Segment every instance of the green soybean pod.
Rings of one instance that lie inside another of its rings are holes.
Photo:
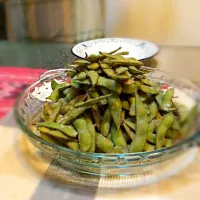
[[[127,149],[123,149],[122,147],[116,146],[114,147],[113,148],[113,149],[107,153],[118,154],[127,153]]]
[[[93,70],[91,70],[87,73],[88,75],[88,76],[90,79],[93,86],[95,86],[98,80],[98,76],[99,76],[97,72]]]
[[[79,95],[73,98],[73,99],[63,106],[61,108],[61,112],[62,114],[66,114],[69,110],[72,110],[74,105],[79,102],[79,103],[84,101],[86,97],[86,95]]]
[[[52,113],[50,114],[49,119],[50,122],[54,122],[56,119],[56,118],[60,111],[61,107],[61,103],[59,102],[51,104],[52,109]]]
[[[156,102],[154,101],[150,104],[149,108],[150,112],[149,117],[149,121],[152,121],[153,118],[155,118],[158,112],[158,107]]]
[[[99,109],[97,105],[93,105],[91,108],[93,118],[94,118],[95,124],[97,127],[99,131],[101,123],[101,118]]]
[[[100,65],[102,69],[109,69],[111,67],[107,64],[101,63]]]
[[[56,118],[56,122],[57,122],[64,116],[62,114],[58,114]]]
[[[122,105],[122,108],[126,110],[129,110],[130,106],[128,101],[124,100],[121,101]]]
[[[52,137],[46,134],[42,133],[40,133],[40,137],[44,140],[50,143],[58,145],[62,145],[59,143],[59,141]]]
[[[86,72],[83,71],[81,72],[78,74],[77,73],[77,78],[78,80],[82,80],[86,79],[87,75]]]
[[[167,147],[171,147],[173,144],[173,140],[171,139],[165,139],[165,145],[163,146]]]
[[[111,137],[111,133],[109,133],[107,137],[108,139],[112,141]]]
[[[99,91],[95,90],[94,90],[90,92],[89,93],[90,97],[95,98],[93,99],[100,97]],[[106,105],[107,103],[107,99],[104,99],[100,101],[101,106],[102,105]],[[110,92],[109,90],[108,92]]]
[[[56,102],[57,102],[60,97],[60,91],[64,90],[64,88],[65,90],[67,86],[68,88],[67,83],[62,83],[58,85],[53,91],[50,96],[51,101],[55,103]]]
[[[135,116],[136,112],[135,107],[135,97],[131,97],[128,99],[130,104],[129,115],[131,116]]]
[[[81,92],[82,91],[78,88],[72,87],[67,90],[64,90],[63,93],[66,97],[67,100],[69,101],[76,97],[77,96],[79,96]]]
[[[121,94],[122,88],[120,83],[112,79],[105,78],[101,76],[98,77],[97,86],[99,86],[104,87],[112,91],[118,93],[116,94]]]
[[[180,137],[181,135],[180,131],[175,129],[170,128],[170,129],[167,130],[166,134],[166,138],[171,139],[176,139]]]
[[[112,117],[110,112],[109,108],[106,108],[105,112],[104,113],[102,121],[100,126],[100,130],[101,134],[103,134],[106,138],[108,135],[110,130],[110,126],[112,125],[110,125]]]
[[[154,151],[155,149],[155,145],[149,144],[147,141],[144,146],[144,151]]]
[[[140,90],[146,93],[151,94],[158,94],[160,91],[161,90],[157,87],[153,87],[144,85],[140,85]]]
[[[144,72],[139,70],[135,67],[133,66],[129,66],[129,68],[128,69],[131,74],[144,74]]]
[[[69,113],[68,111],[63,117],[59,119],[57,123],[63,125],[68,123],[75,119],[82,114],[88,109],[91,107],[89,106],[83,106],[85,107],[80,107],[71,109]]]
[[[153,144],[156,144],[156,135],[154,133],[150,132],[148,132],[147,137],[147,141]]]
[[[163,95],[163,105],[167,106],[171,106],[171,101],[173,97],[174,93],[174,88],[170,88],[166,90]]]
[[[85,79],[83,80],[73,80],[73,83],[78,85],[73,85],[73,87],[81,88],[82,86],[79,85],[88,85],[88,86],[93,84],[91,83],[90,79]]]
[[[168,113],[170,114],[165,115],[159,126],[156,131],[156,149],[159,149],[163,147],[164,145],[165,140],[165,136],[167,132],[167,131],[173,124],[175,120],[175,118],[173,114],[172,113]]]
[[[154,86],[153,87],[157,86],[157,83],[146,78],[144,79],[142,79],[143,84],[150,86]]]
[[[89,112],[85,112],[83,115],[87,123],[87,127],[92,139],[91,140],[91,145],[88,151],[89,152],[95,152],[96,141],[95,136],[96,138],[95,132],[95,128],[92,121],[92,117],[90,116]]]
[[[73,123],[74,126],[77,131],[78,131],[78,135],[79,147],[82,152],[86,152],[88,151],[90,147],[92,142],[92,138],[90,133],[89,132],[87,127],[87,123],[86,120],[82,119],[76,119]]]
[[[125,110],[122,110],[121,115],[121,121],[124,122],[125,116]]]
[[[106,75],[112,79],[114,79],[115,75],[115,73],[113,69],[109,68],[107,69],[103,69],[103,71]]]
[[[84,102],[79,102],[74,105],[75,109],[77,107],[90,106],[94,105],[98,103],[102,100],[106,99],[112,95],[113,94],[107,94],[109,95],[100,96],[94,99],[90,99]]]
[[[163,92],[161,89],[160,92],[157,94],[155,98],[159,106],[162,106],[163,98]]]
[[[94,62],[98,62],[96,61],[100,60],[101,56],[99,55],[92,54],[88,56],[85,58],[87,61]]]
[[[123,126],[129,138],[129,139],[133,140],[133,139],[135,136],[134,132],[130,130],[132,129],[128,128],[130,127],[128,126],[124,123],[123,122]]]
[[[127,146],[126,141],[120,128],[119,130],[116,125],[114,124],[116,123],[112,123],[111,128],[111,138],[113,142],[113,143],[115,146],[119,146],[123,148],[123,149],[127,149]]]
[[[143,103],[139,97],[137,93],[136,95],[136,135],[134,139],[131,144],[130,148],[130,152],[138,152],[143,151],[147,136],[148,132],[148,126],[149,126],[148,122],[148,118],[146,109]]]
[[[51,129],[60,131],[65,134],[70,137],[75,138],[77,137],[77,133],[71,125],[66,125],[58,124],[55,122],[39,122],[38,124],[37,122],[37,127],[45,127]]]
[[[53,91],[54,89],[60,84],[55,81],[57,80],[53,80],[51,83],[51,87]]]
[[[107,64],[114,67],[115,66],[119,66],[117,65],[124,66],[137,66],[135,67],[143,66],[143,63],[140,61],[133,59],[135,60],[131,59],[125,59],[127,60],[123,59],[112,59],[108,60],[104,60],[103,63]]]
[[[135,131],[136,129],[136,125],[133,121],[125,119],[124,121],[126,125],[130,127],[131,129]]]
[[[180,124],[179,118],[175,117],[175,121],[172,126],[172,128],[176,130],[180,130],[181,126],[181,122]]]
[[[92,63],[88,65],[87,68],[92,70],[96,70],[100,67],[99,64],[100,63]]]
[[[73,150],[78,151],[79,149],[79,145],[77,140],[72,140],[70,141],[66,141],[65,143],[67,147]]]
[[[83,59],[78,59],[73,62],[73,63],[80,67],[82,67],[86,66],[90,64],[91,63]]]
[[[153,132],[155,131],[156,126],[156,122],[157,121],[153,120],[149,123],[148,133],[147,136],[147,141],[151,143],[156,144],[156,136]]]
[[[60,131],[56,130],[52,130],[48,128],[44,127],[38,127],[37,129],[41,132],[47,135],[49,135],[55,138],[64,139],[64,140],[68,140],[73,139],[69,137],[64,134]]]
[[[112,141],[102,135],[103,134],[96,133],[96,144],[97,148],[101,150],[102,152],[106,153],[112,150],[113,149],[113,145]]]
[[[128,68],[126,67],[119,67],[115,69],[115,71],[117,75],[120,74],[124,73],[124,72],[128,71]]]
[[[137,91],[139,84],[139,82],[135,82],[133,83],[128,85],[124,84],[122,88],[122,93],[129,94],[133,94]]]
[[[108,98],[108,103],[112,118],[117,128],[118,130],[121,124],[121,118],[122,106],[120,98],[116,95],[114,95]]]

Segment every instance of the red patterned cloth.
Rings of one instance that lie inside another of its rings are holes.
[[[45,70],[43,69],[35,69],[19,67],[17,68],[12,67],[0,66],[0,118],[1,118],[8,112],[12,109],[15,102],[16,98],[22,90],[23,90],[29,85],[38,79],[38,78],[41,74],[45,72]]]

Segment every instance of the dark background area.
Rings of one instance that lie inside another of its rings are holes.
[[[5,16],[5,6],[4,2],[0,2],[0,39],[6,39],[6,30],[5,19],[6,21]]]

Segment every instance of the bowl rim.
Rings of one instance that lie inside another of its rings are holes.
[[[18,108],[20,103],[20,99],[33,87],[39,83],[47,79],[55,77],[56,74],[51,74],[51,72],[56,72],[58,77],[59,76],[60,76],[59,70],[63,72],[64,71],[72,71],[68,69],[62,70],[64,69],[52,69],[54,70],[49,70],[45,72],[46,76],[42,75],[40,77],[37,81],[33,83],[20,93],[20,94],[17,98],[14,105],[14,116],[16,121],[19,126],[23,131],[23,133],[40,142],[45,145],[55,148],[60,151],[64,151],[64,152],[73,154],[77,156],[90,156],[98,158],[113,157],[145,157],[145,158],[153,154],[163,154],[167,151],[169,152],[173,152],[174,150],[179,149],[183,146],[187,144],[189,146],[193,145],[197,145],[200,139],[200,133],[199,131],[195,132],[192,136],[189,137],[184,139],[176,144],[170,147],[167,147],[146,152],[125,153],[117,153],[119,154],[113,153],[98,153],[86,152],[76,151],[66,147],[63,147],[59,145],[53,144],[44,140],[32,132],[26,125],[23,121],[20,115]],[[200,91],[200,89],[196,85],[191,82],[196,88]],[[167,74],[172,74],[169,72],[163,72]],[[50,73],[49,77],[48,73]],[[178,79],[182,79],[184,78],[180,78]],[[183,79],[186,80],[188,79]]]

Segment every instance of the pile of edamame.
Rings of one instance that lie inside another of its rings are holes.
[[[99,55],[92,55],[88,56],[84,59],[76,59],[70,67],[73,71],[68,72],[69,76],[65,82],[59,83],[55,80],[51,81],[52,92],[43,106],[41,113],[41,119],[36,125],[37,129],[40,133],[41,138],[49,142],[70,148],[74,150],[83,152],[110,153],[129,153],[147,151],[153,151],[153,150],[171,146],[186,133],[187,133],[191,117],[195,115],[197,109],[195,107],[190,111],[183,105],[174,102],[174,88],[170,87],[165,90],[161,89],[160,84],[157,82],[146,77],[153,69],[149,67],[144,67],[142,62],[132,58],[125,58],[124,55],[128,55],[128,52],[117,52],[121,48],[109,53],[100,52]]]

